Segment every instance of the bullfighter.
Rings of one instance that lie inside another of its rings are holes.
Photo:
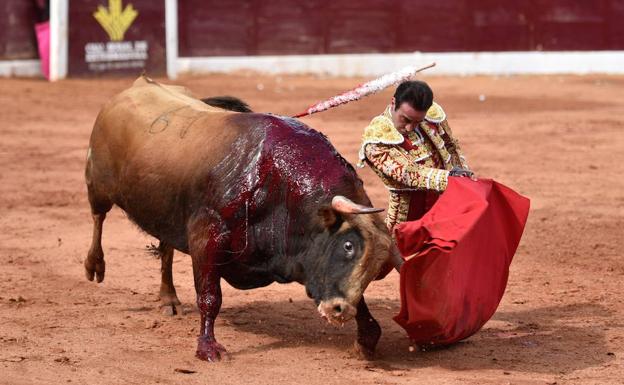
[[[402,222],[419,219],[432,207],[441,192],[445,191],[449,177],[474,177],[460,148],[459,143],[453,136],[444,111],[441,106],[433,101],[433,91],[424,81],[405,81],[398,86],[390,103],[382,114],[375,117],[365,129],[359,155],[359,166],[369,165],[380,178],[389,191],[389,205],[386,217],[386,224],[391,234],[395,225]]]

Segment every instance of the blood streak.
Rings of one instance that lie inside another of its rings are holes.
[[[250,257],[248,250],[256,249],[253,245],[258,242],[268,246],[274,252],[288,252],[289,247],[287,243],[291,234],[302,234],[310,223],[302,223],[302,218],[310,218],[309,209],[330,201],[333,195],[354,195],[355,186],[361,186],[361,182],[351,165],[338,154],[325,136],[294,119],[274,116],[266,116],[263,122],[252,127],[253,135],[245,135],[245,140],[235,142],[231,151],[251,151],[247,158],[249,162],[244,168],[243,175],[239,176],[234,183],[227,187],[225,201],[218,213],[227,225],[230,233],[230,255],[226,260],[234,259],[244,262]],[[258,239],[252,226],[258,225],[259,218],[265,219],[265,214],[271,216],[270,220],[263,222],[263,231],[257,231],[264,239]],[[252,115],[245,114],[240,120]],[[239,120],[239,124],[248,123]],[[254,121],[258,121],[256,114]]]

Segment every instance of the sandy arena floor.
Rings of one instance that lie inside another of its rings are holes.
[[[232,356],[232,361],[210,365],[194,358],[199,322],[195,302],[190,257],[176,252],[173,269],[179,297],[185,304],[185,314],[169,318],[159,311],[160,262],[144,250],[154,240],[142,233],[115,207],[104,224],[104,247],[107,269],[105,282],[98,284],[85,280],[83,265],[93,229],[82,175],[91,126],[102,103],[131,84],[132,79],[62,81],[52,84],[38,80],[0,79],[0,384],[176,384],[494,384],[624,384],[624,76],[553,76],[545,77],[427,77],[477,175],[494,178],[533,200],[527,229],[513,263],[506,295],[493,319],[475,336],[450,348],[428,352],[410,351],[408,337],[391,318],[398,310],[398,274],[394,271],[383,281],[373,283],[366,292],[371,310],[384,328],[376,362],[358,361],[349,351],[355,335],[354,322],[338,330],[323,322],[300,284],[272,286],[243,292],[224,285],[223,307],[215,331]],[[242,73],[228,76],[187,77],[177,81],[201,96],[231,94],[243,98],[256,110],[292,115],[314,102],[357,85],[362,79],[307,77],[268,77]],[[381,111],[392,94],[388,92],[302,120],[325,133],[347,159],[355,164],[360,135],[370,118]],[[386,206],[386,191],[370,170],[359,171],[375,204]]]

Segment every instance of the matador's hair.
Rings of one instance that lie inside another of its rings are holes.
[[[429,86],[424,81],[404,81],[397,88],[394,95],[395,101],[395,110],[399,108],[401,104],[406,102],[416,110],[419,111],[426,111],[431,107],[433,100],[433,92]]]

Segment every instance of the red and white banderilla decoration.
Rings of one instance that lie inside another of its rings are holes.
[[[311,106],[305,111],[293,116],[295,118],[297,118],[323,111],[361,98],[381,91],[386,88],[393,85],[409,79],[417,73],[429,68],[435,66],[435,62],[423,67],[417,68],[412,66],[406,67],[398,71],[384,75],[378,78],[362,84],[353,89],[315,104]]]

